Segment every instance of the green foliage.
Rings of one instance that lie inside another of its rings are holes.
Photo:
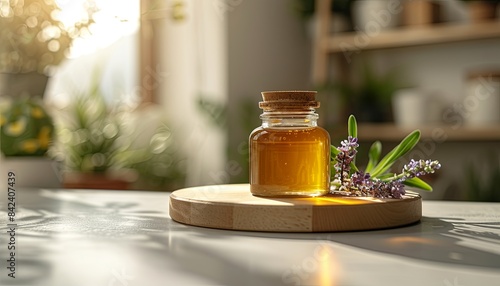
[[[483,160],[482,169],[478,169],[474,164],[470,164],[467,168],[466,172],[465,185],[467,186],[466,199],[473,201],[479,201],[500,202],[500,193],[498,189],[500,185],[500,158],[499,154],[492,154]]]
[[[363,67],[363,83],[359,88],[359,92],[358,96],[362,99],[366,99],[375,102],[379,102],[383,104],[387,104],[390,102],[393,92],[399,88],[401,84],[399,83],[401,74],[399,70],[394,69],[384,74],[375,71],[373,67],[369,64],[365,63]]]
[[[220,128],[224,128],[226,125],[226,106],[222,103],[215,100],[212,100],[200,94],[197,100],[197,105],[200,112],[207,117],[212,124]]]
[[[185,168],[183,159],[178,155],[175,146],[174,137],[170,129],[165,125],[158,127],[151,139],[149,145],[143,149],[128,150],[123,155],[125,158],[126,166],[137,171],[139,175],[139,184],[141,188],[159,190],[173,190],[183,186],[185,175]]]
[[[181,187],[185,176],[185,167],[182,161],[183,157],[179,156],[175,147],[174,136],[166,124],[162,123],[160,118],[154,122],[150,122],[154,127],[147,130],[137,130],[141,117],[133,112],[145,112],[139,109],[135,110],[130,107],[117,105],[111,107],[107,105],[99,85],[99,73],[95,72],[92,81],[89,91],[77,93],[70,106],[61,112],[58,144],[52,155],[64,161],[65,168],[73,171],[102,173],[111,170],[128,170],[138,178],[130,180],[135,182],[140,189],[159,190],[170,190],[175,187]]]
[[[315,4],[316,0],[293,0],[292,5],[293,9],[300,18],[304,19],[308,19],[314,14],[316,9]],[[331,8],[331,12],[339,13],[347,17],[347,18],[351,18],[351,9],[350,4],[355,0],[332,0],[333,2]]]
[[[341,81],[336,81],[325,84],[318,89],[325,91],[334,91],[339,93],[342,103],[349,112],[354,114],[361,122],[383,122],[391,119],[391,99],[394,92],[401,88],[411,86],[404,82],[402,70],[396,68],[385,73],[377,72],[370,64],[365,62],[362,67],[362,70],[360,74],[359,81],[352,80],[347,82]]]
[[[103,172],[113,165],[114,161],[114,156],[120,151],[115,141],[119,138],[120,132],[120,127],[116,119],[110,114],[102,95],[101,95],[96,81],[88,94],[79,94],[76,98],[68,112],[73,117],[65,119],[72,124],[65,126],[61,132],[61,138],[67,144],[64,144],[66,156],[66,166],[73,170],[85,172]]]
[[[42,1],[34,0],[25,0],[23,1],[3,1],[0,11],[0,56],[0,72],[23,73],[35,71],[39,73],[47,73],[47,67],[58,64],[65,58],[69,48],[74,38],[78,37],[93,22],[92,16],[95,11],[89,8],[87,11],[87,16],[71,27],[65,27],[62,22],[56,18],[57,13],[61,11],[54,0],[46,0]]]
[[[366,174],[367,173],[371,173],[372,169],[378,164],[379,160],[382,150],[382,145],[380,141],[375,141],[370,148],[368,153],[369,159],[367,166],[365,169]]]
[[[0,115],[1,133],[1,150],[5,156],[42,156],[46,154],[54,137],[54,125],[52,119],[43,106],[37,99],[28,98],[14,101],[8,110]]]
[[[355,118],[354,115],[350,115],[349,119],[348,120],[348,136],[355,137],[357,138],[357,123]]]
[[[414,148],[419,141],[420,137],[420,130],[415,130],[402,140],[400,144],[399,144],[385,156],[382,159],[373,169],[371,173],[371,177],[376,177],[384,173],[389,170],[392,165],[400,158],[406,154]]]
[[[414,178],[408,179],[404,181],[404,184],[407,186],[416,188],[427,191],[431,191],[433,190],[431,186],[421,179],[416,177]]]

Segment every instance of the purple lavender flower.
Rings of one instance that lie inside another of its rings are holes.
[[[404,194],[405,196],[405,190],[404,185],[401,180],[397,180],[390,182],[391,192],[391,194],[392,198],[399,199],[401,199]]]
[[[341,147],[337,148],[341,151],[351,155],[354,156],[357,152],[356,148],[359,147],[358,140],[356,137],[348,136],[348,139],[346,140],[341,141]]]
[[[336,157],[336,162],[334,166],[335,170],[334,182],[340,184],[339,191],[345,191],[349,190],[349,182],[350,164],[354,159],[357,152],[356,148],[360,145],[356,142],[359,140],[355,137],[349,136],[347,140],[343,140],[340,147],[338,147],[339,153]]]
[[[373,191],[374,184],[374,180],[372,180],[370,174],[360,171],[353,174],[352,175],[350,181],[350,186],[351,190],[355,190],[356,194],[360,196],[367,196],[372,195]]]
[[[369,173],[365,173],[361,171],[357,171],[359,172],[355,172],[351,177],[351,182],[355,185],[367,185],[369,182],[371,185],[370,175]]]
[[[392,196],[391,187],[390,183],[389,182],[379,181],[381,180],[374,182],[373,192],[372,196],[376,198],[389,198]]]
[[[402,176],[403,174],[402,179],[403,181],[409,179],[432,173],[433,173],[438,169],[442,166],[441,165],[438,161],[424,160],[414,161],[416,160],[411,159],[410,162],[403,167]]]

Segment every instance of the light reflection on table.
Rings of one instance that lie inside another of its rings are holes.
[[[18,190],[16,199],[18,203],[17,214],[18,223],[17,276],[16,280],[9,278],[3,261],[0,285],[101,285],[105,286],[142,285],[420,285],[497,285],[500,280],[500,203],[439,202],[423,201],[423,218],[420,223],[400,228],[372,231],[336,233],[270,233],[229,231],[186,226],[172,221],[168,216],[168,193],[71,190],[34,190]],[[2,202],[0,213],[2,234],[6,232],[6,204]],[[0,238],[0,248],[5,249],[8,237],[3,234]],[[6,254],[2,249],[2,262]]]

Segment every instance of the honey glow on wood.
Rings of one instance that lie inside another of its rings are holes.
[[[205,186],[187,188],[175,191],[170,197],[169,215],[173,220],[190,225],[222,229],[277,232],[312,232],[366,230],[401,226],[420,221],[422,212],[421,199],[417,194],[409,192],[401,199],[375,199],[367,197],[343,197],[330,195],[322,197],[300,198],[295,197],[273,198],[253,196],[250,192],[250,184],[239,184],[237,185],[227,185]]]

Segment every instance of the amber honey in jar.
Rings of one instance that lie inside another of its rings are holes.
[[[330,182],[330,137],[327,131],[317,125],[318,114],[314,113],[320,104],[315,99],[316,91],[271,91],[262,93],[263,101],[258,104],[263,111],[260,117],[262,121],[262,125],[254,130],[249,137],[250,153],[250,187],[252,195],[263,196],[301,196],[308,197],[324,195],[329,192]]]

